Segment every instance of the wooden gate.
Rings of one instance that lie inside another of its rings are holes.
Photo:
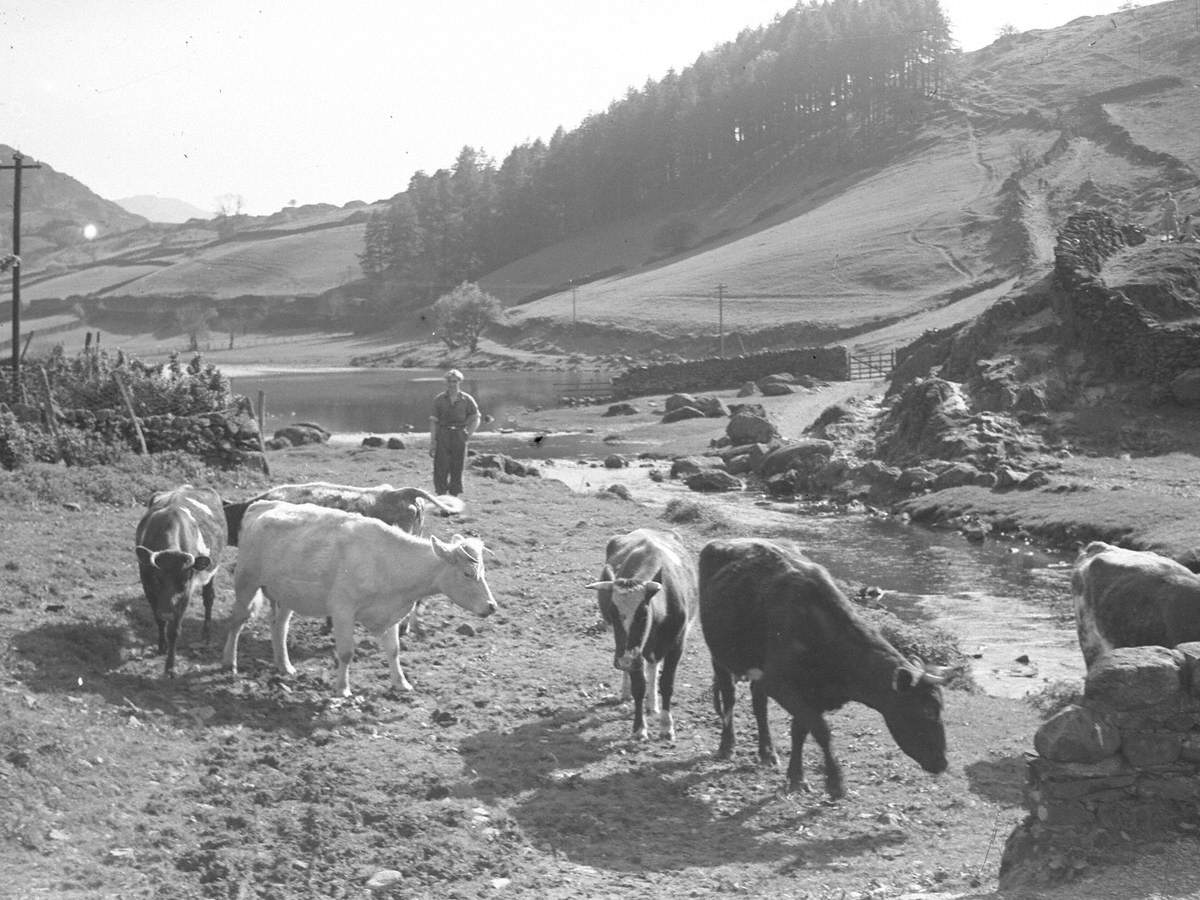
[[[871,380],[889,377],[895,365],[895,349],[873,353],[857,353],[847,354],[848,371],[847,376],[848,380]]]

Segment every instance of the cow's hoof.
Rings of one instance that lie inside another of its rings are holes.
[[[812,789],[806,780],[801,779],[793,781],[788,781],[786,789],[786,793],[795,793],[812,794]]]
[[[826,781],[826,790],[829,800],[833,801],[837,801],[842,799],[846,796],[846,792],[844,786],[840,781],[834,782]]]
[[[393,681],[390,686],[392,691],[398,694],[405,694],[413,692],[414,689],[410,682],[405,679],[398,681]]]
[[[780,759],[774,750],[760,753],[759,758],[760,764],[765,767],[776,768],[780,767]]]
[[[636,729],[631,732],[631,739],[640,742],[644,742],[648,740],[648,731],[643,727],[642,729]]]

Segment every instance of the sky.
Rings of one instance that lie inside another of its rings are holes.
[[[0,142],[77,179],[108,200],[146,194],[183,200],[209,212],[240,201],[241,211],[262,216],[288,205],[383,200],[405,189],[412,173],[450,167],[464,144],[480,149],[500,163],[513,146],[571,129],[629,91],[692,64],[699,54],[734,38],[742,28],[764,26],[795,3],[782,0],[325,0],[6,0],[0,6]],[[941,0],[959,46],[968,51],[990,44],[1006,24],[1022,30],[1060,26],[1078,16],[1114,13],[1124,0]]]

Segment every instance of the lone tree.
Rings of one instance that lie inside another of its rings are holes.
[[[488,326],[498,321],[502,315],[502,306],[497,298],[483,291],[474,283],[464,282],[451,292],[440,297],[434,304],[433,309],[438,336],[451,350],[465,343],[471,352],[477,351],[479,339]]]

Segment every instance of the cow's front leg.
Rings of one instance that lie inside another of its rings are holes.
[[[673,647],[662,662],[659,680],[659,691],[661,695],[660,738],[673,742],[676,738],[675,727],[671,707],[675,674],[682,651],[682,647]]]
[[[334,688],[334,692],[343,697],[349,697],[351,693],[349,678],[349,670],[354,652],[354,621],[352,617],[339,618],[335,616],[333,624],[333,629],[337,667]]]
[[[382,653],[391,673],[392,688],[397,691],[410,692],[413,688],[404,675],[400,663],[399,630],[401,626],[397,623],[382,630],[377,637],[379,641]]]
[[[634,706],[634,717],[632,731],[632,738],[643,741],[647,739],[647,731],[644,713],[644,705],[646,690],[646,680],[644,662],[639,654],[632,662],[628,671]]]
[[[165,677],[175,678],[176,650],[181,623],[188,605],[188,598],[186,594],[174,606],[171,617],[166,626],[166,648]]]
[[[210,633],[212,613],[215,597],[215,592],[214,579],[211,579],[202,586],[202,597],[204,608],[204,619],[202,633],[202,638],[206,645],[210,637]]]
[[[647,663],[646,667],[647,671],[647,690],[648,712],[654,714],[660,713],[659,691],[658,687],[661,663],[661,660],[654,660]]]
[[[834,800],[842,799],[845,795],[845,791],[841,766],[834,756],[831,749],[831,734],[824,718],[820,713],[816,713],[814,721],[810,722],[808,726],[823,751],[826,791],[830,798]],[[793,760],[800,754],[794,743],[793,752]],[[796,726],[798,719],[793,721],[793,731]]]
[[[296,670],[290,660],[287,643],[290,623],[293,611],[274,604],[271,626],[271,634],[274,662],[278,671],[289,676],[295,675]]]

